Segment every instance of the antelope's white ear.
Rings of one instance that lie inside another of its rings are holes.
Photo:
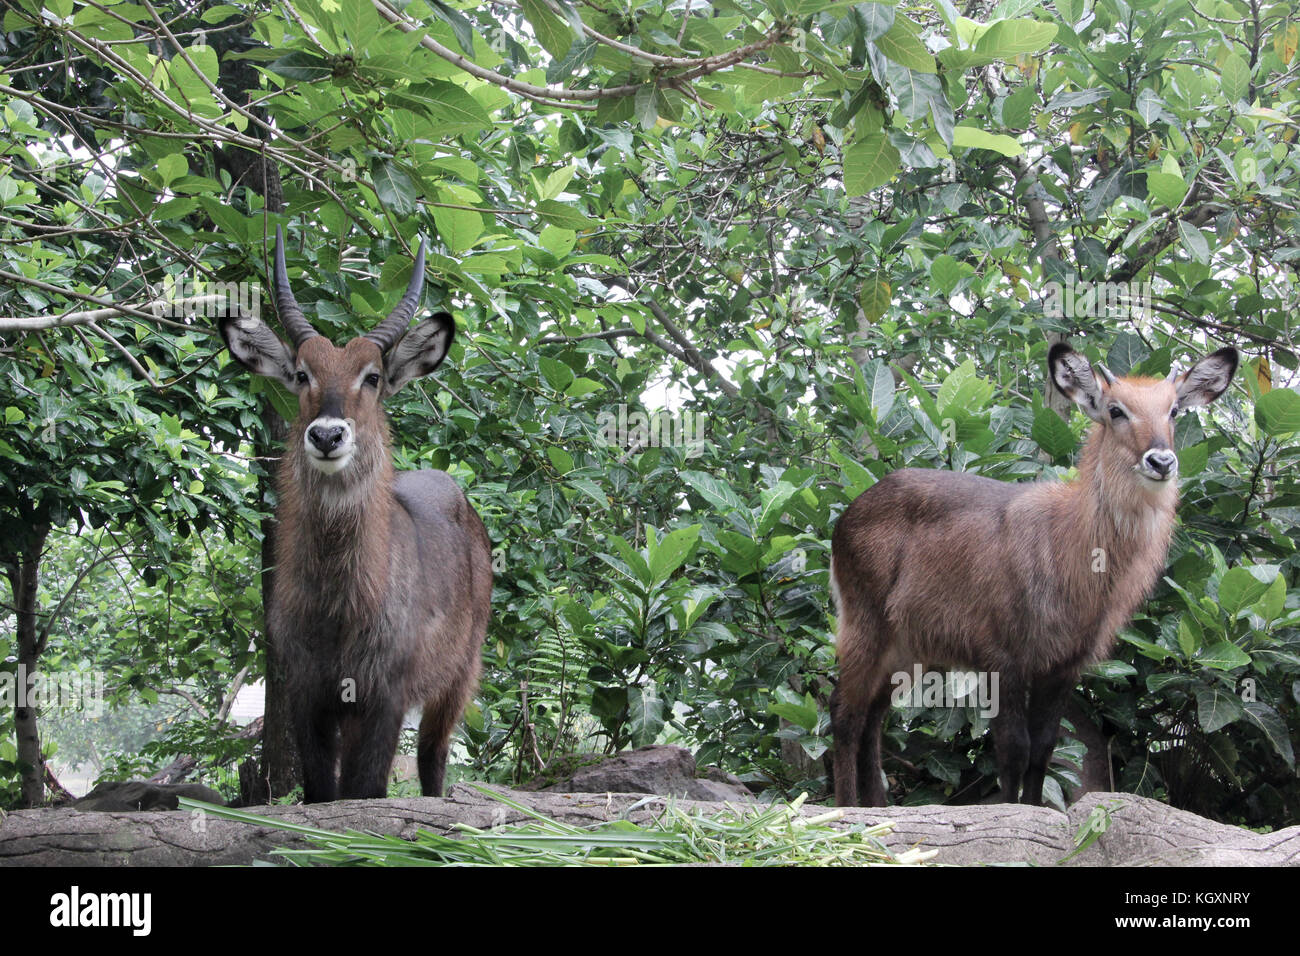
[[[386,356],[387,395],[391,395],[412,379],[430,374],[442,363],[454,338],[455,328],[454,318],[447,312],[434,314],[408,331],[391,347]]]
[[[255,374],[276,379],[291,388],[295,387],[296,358],[293,349],[285,343],[259,318],[245,317],[223,317],[219,324],[220,331],[229,351],[240,364]]]
[[[1087,359],[1064,343],[1054,344],[1049,353],[1049,369],[1052,380],[1057,389],[1073,401],[1094,421],[1103,421],[1103,393],[1093,369]]]
[[[1236,348],[1228,347],[1204,357],[1176,380],[1177,395],[1180,406],[1187,408],[1209,404],[1222,395],[1229,386],[1239,364],[1239,356]]]

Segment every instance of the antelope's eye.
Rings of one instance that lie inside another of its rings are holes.
[[[1178,415],[1179,409],[1177,405],[1176,405],[1171,408],[1170,415],[1171,419],[1175,419]]]
[[[380,375],[377,373],[370,373],[364,380],[364,384],[373,388],[377,388],[380,381]]]
[[[1124,411],[1118,406],[1113,405],[1109,407],[1109,413],[1112,420],[1116,420],[1123,419],[1127,417]]]
[[[296,374],[296,380],[299,385],[307,385],[309,381],[308,375],[303,371],[299,370]]]

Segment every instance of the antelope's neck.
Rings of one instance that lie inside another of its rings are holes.
[[[1093,549],[1102,549],[1108,560],[1126,563],[1132,558],[1143,564],[1162,563],[1173,530],[1178,499],[1177,478],[1158,485],[1142,478],[1127,460],[1128,454],[1122,448],[1110,446],[1111,440],[1103,427],[1093,426],[1079,460],[1079,476],[1069,487],[1077,540],[1088,541]]]
[[[393,492],[394,470],[386,455],[364,471],[326,475],[317,471],[301,456],[285,462],[287,473],[280,489],[280,531],[277,543],[277,556],[281,566],[292,568],[301,580],[308,581],[322,594],[356,593],[357,581],[373,579],[378,590],[387,581],[392,514],[396,504]]]

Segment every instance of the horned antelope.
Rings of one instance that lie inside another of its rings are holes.
[[[1085,358],[1061,342],[1049,351],[1052,382],[1093,420],[1073,482],[1008,483],[968,474],[919,469],[895,470],[859,496],[840,517],[832,537],[831,584],[837,607],[840,678],[831,700],[836,803],[885,806],[879,734],[891,700],[891,676],[915,665],[970,668],[999,675],[1000,699],[992,722],[1002,800],[1038,804],[1066,701],[1084,666],[1108,656],[1116,632],[1129,619],[1163,570],[1178,498],[1174,422],[1179,411],[1213,402],[1227,389],[1238,364],[1237,350],[1225,347],[1166,379],[1117,378],[1100,365],[1098,377]]]
[[[416,761],[423,794],[441,796],[451,733],[476,687],[489,613],[492,579],[489,538],[481,520],[451,476],[435,469],[395,473],[383,401],[411,380],[436,370],[455,336],[453,316],[440,312],[409,328],[423,287],[425,248],[422,243],[406,293],[390,315],[369,332],[338,348],[312,328],[295,300],[287,278],[281,230],[277,226],[273,293],[281,324],[293,342],[288,345],[256,317],[223,319],[220,328],[230,353],[251,372],[277,380],[296,393],[300,407],[277,473],[278,500],[274,583],[267,613],[268,633],[283,663],[307,802],[384,796],[405,711],[422,704]]]

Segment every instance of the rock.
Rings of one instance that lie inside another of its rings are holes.
[[[736,777],[718,772],[720,778],[702,779],[697,777],[695,757],[687,750],[676,746],[656,745],[620,753],[577,768],[567,778],[541,788],[550,792],[591,793],[640,793],[707,801],[752,800],[752,795]]]
[[[716,766],[711,765],[704,768],[699,773],[700,778],[731,785],[738,788],[742,788],[746,787],[741,778],[734,774],[727,772]]]
[[[164,784],[138,781],[107,781],[97,785],[90,793],[70,804],[71,808],[78,811],[117,812],[163,810],[174,810],[178,808],[178,799],[182,797],[222,805],[226,802],[223,796],[213,789],[199,784]]]

